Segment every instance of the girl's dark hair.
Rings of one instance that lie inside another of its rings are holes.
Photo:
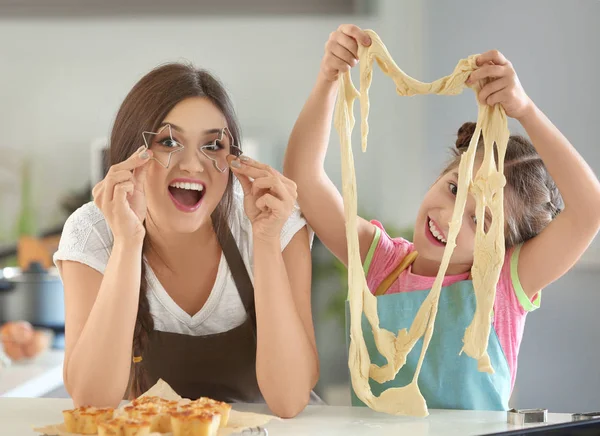
[[[169,63],[156,68],[143,77],[133,88],[125,98],[117,114],[110,138],[109,164],[113,165],[127,159],[143,144],[142,131],[156,131],[168,113],[182,100],[192,97],[203,97],[209,99],[224,115],[236,146],[241,144],[241,135],[238,121],[230,99],[222,84],[207,71],[196,69],[193,65],[180,63]],[[147,287],[145,264],[142,259],[142,270],[140,294],[132,347],[132,356],[141,356],[144,349],[147,344],[149,335],[154,327],[146,293]],[[225,234],[227,218],[232,199],[232,174],[230,173],[227,189],[213,215],[213,225],[220,241]],[[137,397],[149,388],[145,375],[144,362],[133,363],[128,390],[129,397]],[[152,243],[146,235],[142,252],[146,252]]]
[[[547,170],[541,158],[530,141],[523,136],[511,135],[508,142],[505,158],[504,173],[506,180],[505,199],[505,246],[509,248],[532,238],[541,232],[560,212],[565,207],[562,198],[553,180]],[[453,151],[453,158],[441,174],[445,174],[453,169],[457,168],[462,154],[467,150],[472,137],[475,131],[476,123],[468,122],[462,125],[457,132],[456,147]],[[477,146],[477,154],[483,157],[484,150],[482,136]],[[495,157],[497,163],[497,153]]]

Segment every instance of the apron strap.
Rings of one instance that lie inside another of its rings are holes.
[[[236,242],[227,223],[225,226],[225,236],[222,238],[217,231],[217,236],[233,278],[235,284],[243,304],[248,315],[251,319],[254,333],[256,337],[256,316],[254,302],[254,290],[253,285]]]
[[[404,270],[408,268],[414,261],[417,258],[418,254],[415,250],[404,257],[397,267],[383,280],[376,290],[374,295],[377,296],[384,295],[392,284]]]
[[[397,267],[381,282],[379,286],[376,290],[374,294],[376,296],[384,295],[389,288],[402,272],[408,268],[414,262],[418,255],[418,254],[415,250],[404,257]],[[468,279],[472,281],[472,273],[470,273]]]

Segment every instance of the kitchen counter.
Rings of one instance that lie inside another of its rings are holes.
[[[431,410],[428,418],[398,417],[374,412],[368,408],[360,407],[308,406],[299,416],[291,420],[273,421],[266,426],[269,436],[284,435],[288,436],[301,435],[337,436],[358,435],[364,436],[379,435],[394,435],[428,436],[437,435],[453,436],[480,435],[534,427],[537,425],[518,426],[506,424],[506,412],[451,411],[447,410]],[[0,434],[15,436],[35,435],[31,427],[58,423],[62,421],[61,411],[72,407],[72,400],[64,399],[32,398],[0,398]],[[265,405],[235,404],[234,410],[268,413]],[[555,423],[569,422],[572,417],[568,414],[548,414],[548,424]]]
[[[13,362],[8,368],[0,368],[0,397],[40,397],[63,385],[63,369],[64,351],[60,350],[48,350],[36,358],[29,361],[19,362]]]

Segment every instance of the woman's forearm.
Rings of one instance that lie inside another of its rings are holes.
[[[293,417],[303,410],[308,402],[310,393],[318,379],[318,354],[303,323],[293,297],[280,246],[279,240],[271,242],[255,240],[254,251],[254,269],[255,301],[257,321],[257,358],[256,362],[258,384],[267,403],[273,412],[282,417]]]
[[[89,405],[115,407],[122,399],[128,383],[132,358],[131,354],[133,335],[136,320],[140,286],[142,245],[123,245],[115,244],[106,268],[96,300],[83,329],[65,365],[65,383],[76,406]]]

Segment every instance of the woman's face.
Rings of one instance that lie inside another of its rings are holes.
[[[212,213],[220,202],[227,188],[229,177],[229,168],[225,158],[230,152],[231,141],[226,129],[223,135],[223,129],[228,127],[225,116],[209,99],[202,97],[191,97],[180,102],[167,114],[157,132],[145,134],[146,141],[153,154],[153,159],[149,164],[145,185],[148,213],[148,218],[155,227],[167,232],[192,233],[208,222]]]

